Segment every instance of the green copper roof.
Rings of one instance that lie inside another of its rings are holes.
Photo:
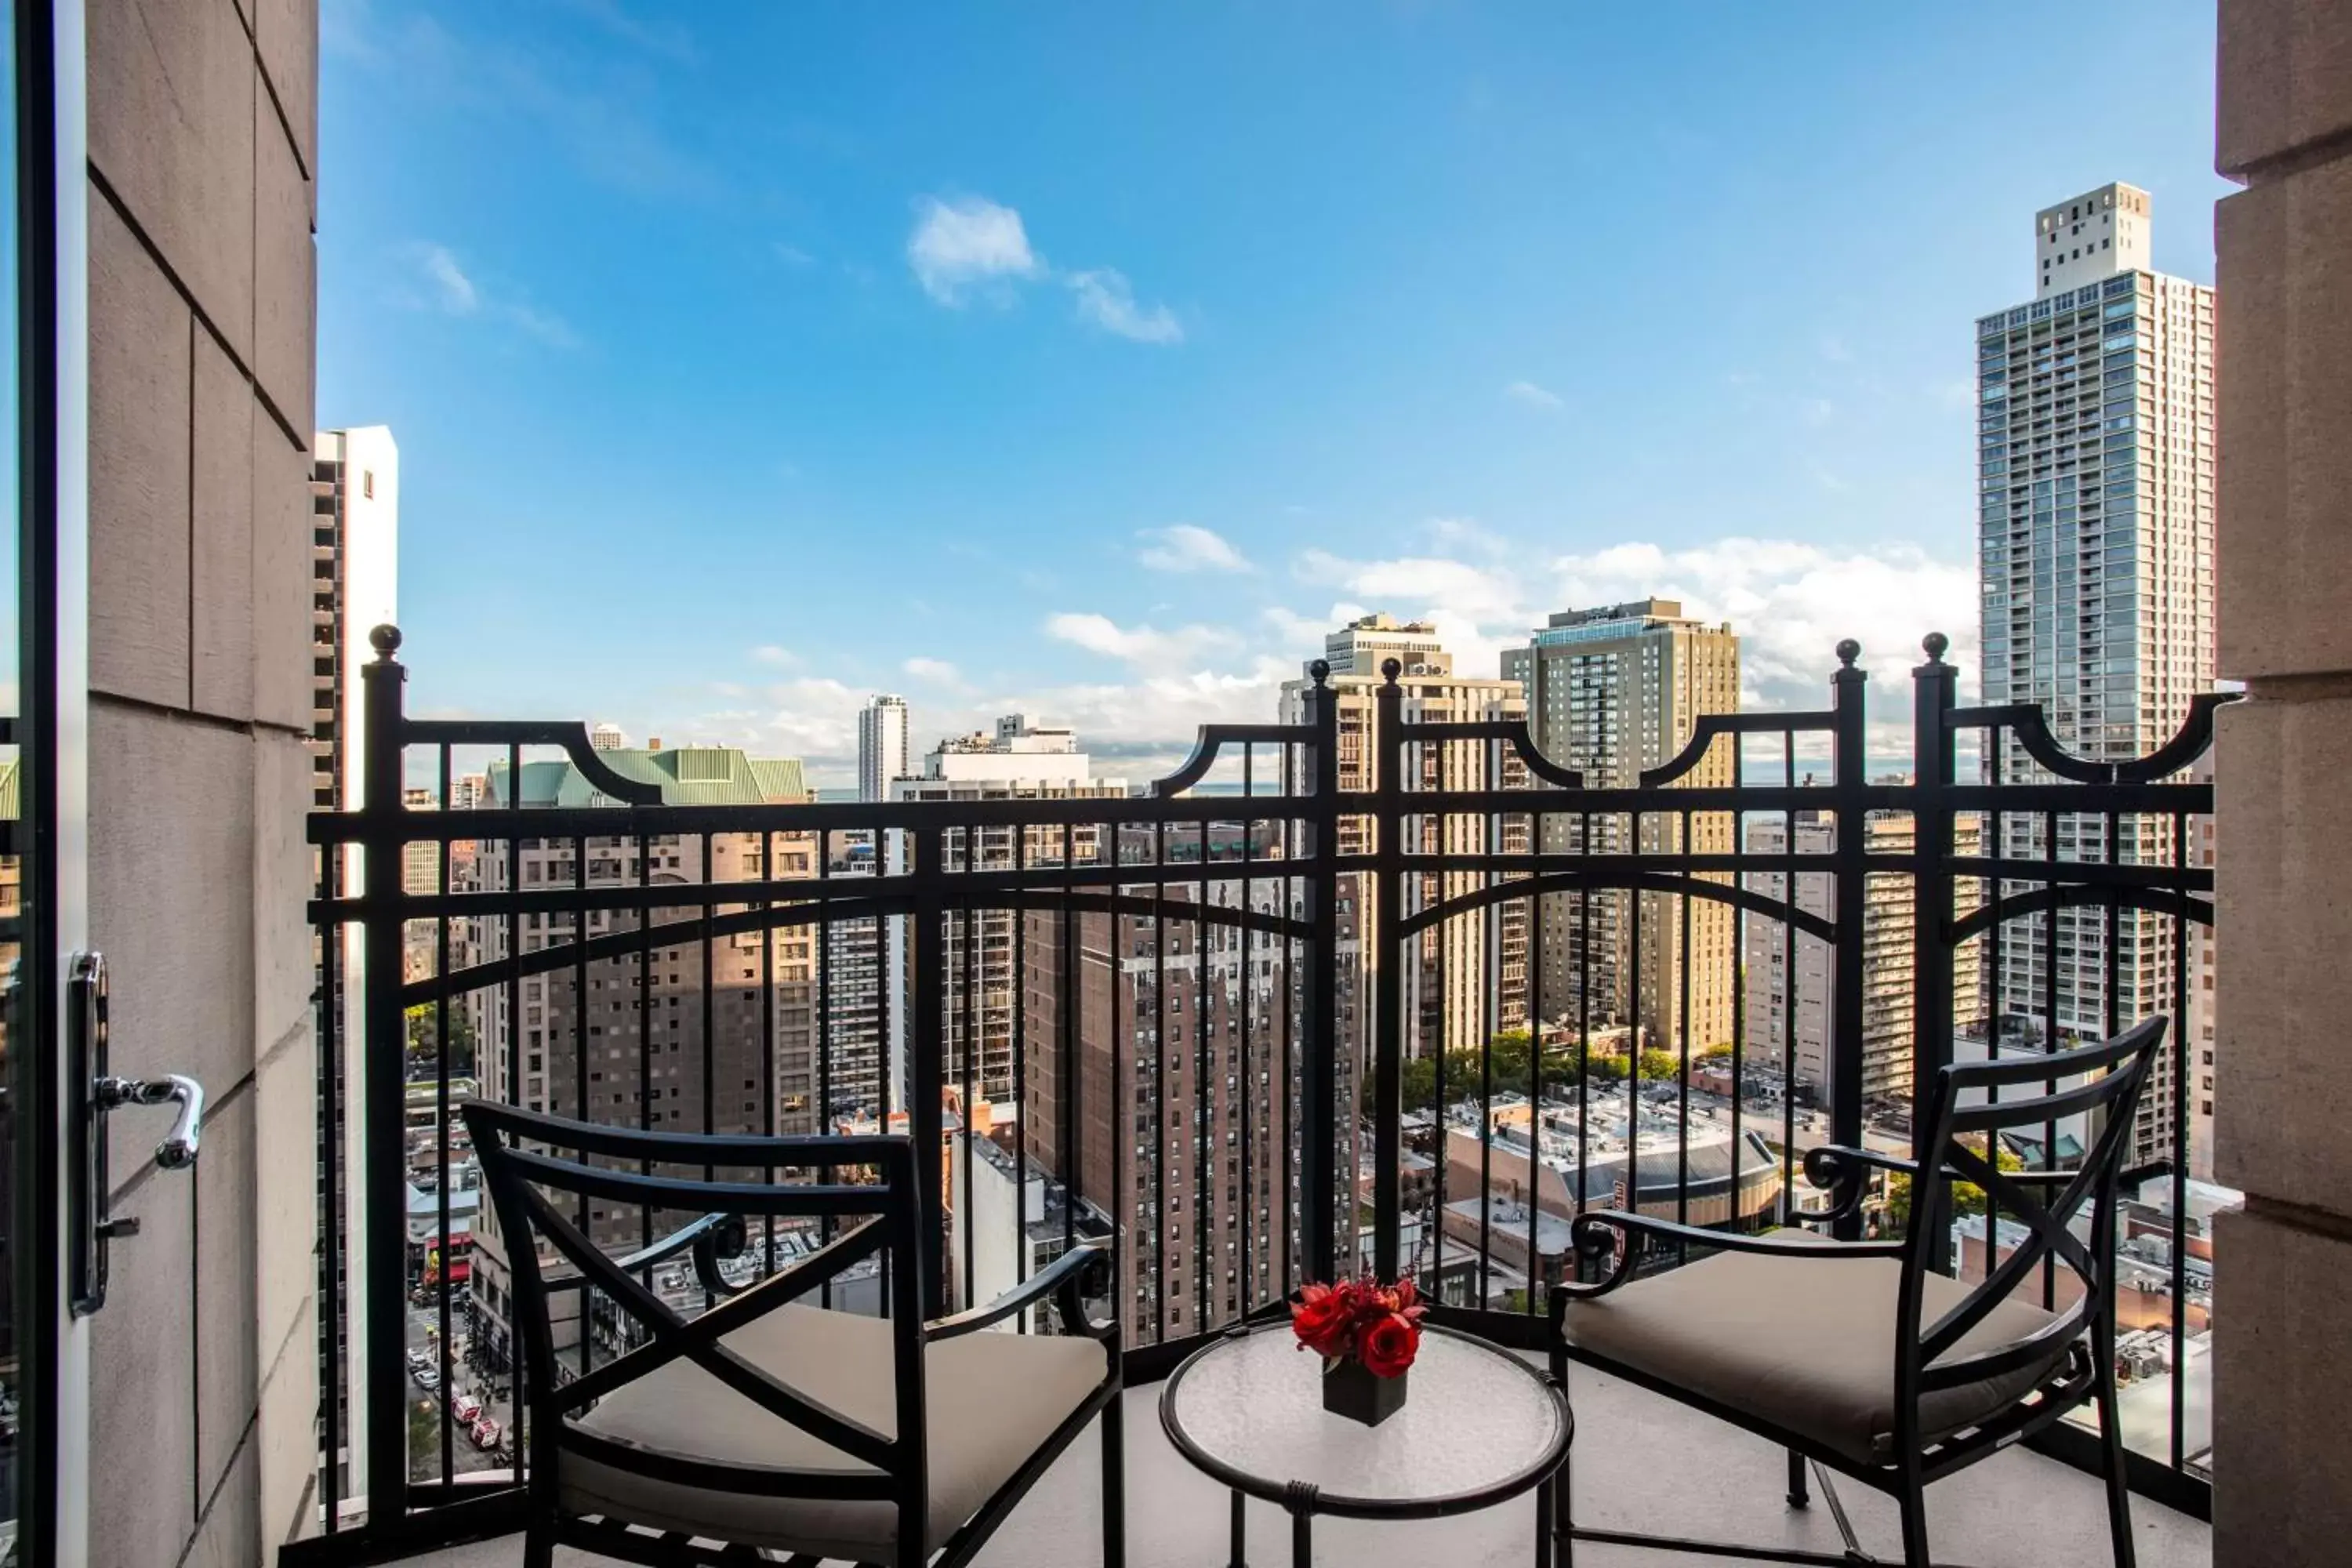
[[[756,805],[810,798],[799,759],[753,759],[739,749],[720,747],[681,747],[656,752],[625,748],[597,752],[596,758],[624,778],[657,784],[667,805]],[[578,807],[618,804],[603,793],[569,760],[526,761],[521,767],[520,800],[525,806]],[[506,763],[498,760],[488,769],[491,801],[499,806],[507,805]]]

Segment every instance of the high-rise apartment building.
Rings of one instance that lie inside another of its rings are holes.
[[[2036,293],[2030,301],[1978,319],[1976,330],[1979,395],[1979,543],[1984,702],[2041,704],[2060,743],[2080,756],[2117,761],[2147,753],[2168,738],[2214,678],[2214,424],[2216,297],[2211,288],[2152,271],[2148,194],[2114,183],[2042,210],[2035,220]],[[2106,911],[2086,907],[2011,922],[2005,931],[1994,998],[2010,1028],[2045,1038],[2095,1037],[2172,1005],[2175,980],[2168,923],[2152,914],[2121,910],[2110,947]],[[2124,818],[2110,847],[2103,819],[2060,816],[2053,826],[2013,820],[2004,830],[2008,856],[2169,863],[2175,851],[2169,824],[2156,818]],[[2141,1108],[2134,1160],[2168,1155],[2175,1092],[2168,1052]],[[2032,780],[2032,766],[2013,754],[2003,762],[2008,780]]]
[[[1372,729],[1384,662],[1400,662],[1401,717],[1412,722],[1466,722],[1519,719],[1527,710],[1517,681],[1458,673],[1433,625],[1375,613],[1327,635],[1328,689],[1338,704],[1339,780],[1342,792],[1369,792],[1377,786]],[[1404,1056],[1412,1059],[1444,1050],[1476,1051],[1495,1032],[1528,1026],[1529,919],[1524,902],[1507,902],[1433,926],[1421,934],[1402,973]],[[1417,774],[1402,782],[1407,791],[1519,787],[1526,782],[1524,765],[1507,750],[1496,770],[1492,748],[1478,741],[1413,747],[1405,764]],[[1377,889],[1364,877],[1341,918],[1341,1038],[1364,1046],[1373,973],[1387,956],[1368,952],[1358,936],[1370,912]],[[1530,842],[1525,822],[1433,815],[1420,818],[1418,853],[1526,852]],[[1415,873],[1404,889],[1407,912],[1471,892],[1482,884],[1478,872]],[[1305,723],[1311,679],[1285,682],[1280,717],[1285,724]],[[1366,819],[1342,817],[1337,845],[1342,855],[1369,852]]]
[[[1834,963],[1829,945],[1773,919],[1750,914],[1745,919],[1743,1049],[1749,1082],[1780,1083],[1785,1063],[1794,1064],[1787,1077],[1825,1108],[1835,1106],[1832,1043],[1836,1027]],[[1864,926],[1858,958],[1863,966],[1862,1099],[1866,1101],[1908,1098],[1913,1086],[1916,936],[1913,890],[1908,878],[1880,874],[1865,879]],[[1874,812],[1864,817],[1865,854],[1903,858],[1912,852],[1916,832],[1908,814]],[[1795,826],[1794,852],[1826,857],[1836,848],[1837,824],[1827,813],[1800,813]],[[1829,872],[1797,872],[1795,904],[1805,912],[1834,920],[1834,877]],[[1750,821],[1746,833],[1748,852],[1765,857],[1790,852],[1786,818],[1774,815]],[[1978,971],[1964,963],[1953,973],[1955,1018],[1974,1017],[1979,999]],[[1954,824],[1954,854],[1972,858],[1979,853],[1981,832],[1975,819],[1961,816]],[[1787,872],[1750,872],[1743,879],[1748,889],[1776,901],[1786,897]],[[1966,908],[1975,901],[1963,883],[1958,901]]]
[[[904,699],[896,694],[877,694],[860,712],[858,732],[859,799],[873,802],[889,799],[892,783],[909,774],[909,710]]]
[[[800,925],[696,940],[671,940],[472,991],[463,998],[476,1040],[482,1093],[496,1101],[610,1124],[709,1133],[814,1132],[824,1125],[818,1102],[821,984],[814,928]],[[652,836],[640,847],[636,836],[521,838],[510,851],[516,886],[546,890],[815,878],[815,833],[740,831]],[[798,760],[751,758],[734,749],[691,747],[668,750],[601,749],[598,760],[625,778],[658,785],[667,805],[754,805],[811,800]],[[640,929],[630,910],[563,908],[456,923],[452,962],[467,967]],[[569,759],[523,762],[518,782],[499,759],[487,772],[487,809],[587,808],[604,801],[594,784]],[[486,1331],[502,1344],[509,1308],[502,1242],[488,1221],[478,1234],[474,1290]],[[475,857],[459,890],[508,890],[509,847],[499,841]],[[589,1234],[605,1245],[636,1241],[645,1218],[638,1210],[619,1205],[590,1215]],[[698,906],[655,909],[648,924],[692,931]]]
[[[1021,987],[1017,913],[1010,909],[952,911],[946,920],[944,991],[946,1017],[940,1021],[949,1085],[970,1085],[975,1099],[1003,1104],[1014,1099],[1015,1014]],[[999,718],[993,731],[945,738],[926,756],[920,775],[898,777],[888,784],[888,799],[909,801],[1120,798],[1129,793],[1124,779],[1097,779],[1074,731],[1014,714]],[[1058,827],[979,827],[947,846],[945,869],[951,874],[1045,864],[1063,854]],[[906,1108],[911,1085],[913,1031],[924,1026],[912,1014],[910,958],[904,921],[894,921],[883,935],[883,966],[892,986],[890,1021],[894,1106]],[[890,834],[881,858],[891,871],[906,872],[904,834]],[[1083,861],[1097,841],[1094,828],[1076,831],[1070,852]]]
[[[397,622],[398,452],[389,429],[381,426],[318,432],[314,438],[312,474],[313,679],[312,750],[316,805],[356,810],[363,761],[360,669],[374,657],[368,635],[375,626]]]
[[[1076,1154],[1066,1184],[1104,1225],[1118,1225],[1121,1316],[1132,1339],[1149,1342],[1213,1328],[1284,1293],[1296,1221],[1285,1166],[1284,1128],[1291,1125],[1301,1037],[1283,943],[1191,917],[1201,889],[1174,883],[1161,894],[1159,916],[1029,913],[1024,971],[1026,1090],[1021,1123],[1032,1169],[1059,1175],[1066,1154]],[[1205,853],[1228,879],[1207,884],[1209,904],[1277,913],[1291,895],[1279,873],[1283,841],[1276,824],[1210,824]],[[1158,852],[1150,827],[1120,829],[1119,858],[1136,864]],[[1248,860],[1276,874],[1235,880],[1246,832]],[[983,1250],[1003,1247],[1012,1234],[1000,1226],[980,1235]],[[1202,847],[1190,835],[1170,858],[1196,858]]]
[[[1552,615],[1525,647],[1503,651],[1502,674],[1524,688],[1531,731],[1545,756],[1581,773],[1588,788],[1633,788],[1643,772],[1678,756],[1704,715],[1739,710],[1739,642],[1729,626],[1685,618],[1679,602],[1654,598]],[[1685,912],[1669,894],[1601,890],[1544,899],[1540,941],[1540,1012],[1547,1021],[1639,1024],[1648,1043],[1669,1049],[1734,1045],[1735,928],[1731,908],[1711,899],[1692,899]],[[1664,810],[1645,816],[1638,835],[1626,816],[1553,817],[1544,826],[1547,851],[1601,854],[1674,851],[1682,847],[1683,820]],[[1696,814],[1689,820],[1689,850],[1726,854],[1733,848],[1735,826],[1725,814]],[[1723,787],[1734,783],[1736,760],[1730,742],[1721,742],[1678,784],[1685,787]]]

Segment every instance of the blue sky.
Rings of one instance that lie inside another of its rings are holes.
[[[1016,705],[1070,723],[1140,778],[1208,719],[1272,717],[1275,688],[1350,609],[1433,616],[1472,670],[1549,610],[1658,590],[1738,625],[1755,704],[1811,701],[1841,635],[1862,637],[1884,689],[1935,626],[1973,661],[1972,318],[2031,294],[2034,208],[2116,177],[2153,191],[2157,265],[2210,280],[2212,16],[2208,5],[1005,5],[839,6],[535,0],[492,5],[327,0],[322,39],[319,419],[391,426],[403,451],[402,616],[418,708],[483,715],[615,719],[630,731],[799,754],[840,778],[867,691],[904,691],[921,742]]]

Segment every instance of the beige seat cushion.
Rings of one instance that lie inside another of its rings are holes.
[[[1771,1257],[1726,1252],[1627,1285],[1601,1299],[1570,1304],[1564,1327],[1570,1342],[1606,1360],[1801,1434],[1864,1465],[1886,1464],[1893,1457],[1896,1304],[1902,1264],[1890,1258]],[[2021,1398],[2049,1374],[2067,1351],[2062,1339],[2044,1359],[2021,1372],[1927,1394],[1922,1401],[1924,1436],[1931,1442],[1975,1425]],[[2017,1342],[2050,1321],[2050,1315],[2011,1295],[1970,1331],[1946,1361]],[[1967,1285],[1929,1273],[1923,1287],[1922,1331],[1967,1295]]]
[[[929,1542],[902,1560],[918,1563],[983,1505],[1102,1382],[1108,1366],[1104,1347],[1093,1339],[981,1331],[931,1345],[926,1351],[929,1493]],[[557,1485],[566,1510],[714,1538],[873,1563],[898,1563],[895,1508],[882,1501],[760,1497],[671,1484],[569,1453],[560,1456]],[[580,1427],[606,1438],[671,1455],[772,1467],[873,1473],[866,1465],[766,1411],[682,1358],[625,1385],[576,1421]],[[728,1335],[725,1344],[801,1394],[887,1436],[895,1436],[892,1326],[884,1320],[795,1305],[781,1308]]]

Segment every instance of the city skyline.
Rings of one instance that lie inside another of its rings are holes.
[[[1136,20],[1088,20],[1080,49],[1041,19],[913,21],[936,49],[893,52],[864,21],[695,14],[692,26],[427,7],[396,17],[346,4],[329,13],[325,134],[346,176],[323,190],[321,419],[383,419],[411,453],[407,647],[423,709],[612,718],[630,731],[803,755],[820,785],[850,783],[856,710],[872,691],[903,691],[943,734],[1011,710],[1055,716],[1138,777],[1181,755],[1202,721],[1262,717],[1324,629],[1368,609],[1433,621],[1472,674],[1558,606],[1662,595],[1743,629],[1751,709],[1814,700],[1839,637],[1857,637],[1884,691],[1932,628],[1975,670],[1968,362],[1941,327],[2021,291],[2007,245],[2018,212],[2117,176],[2185,214],[2215,192],[2201,121],[2210,18],[2116,13],[2114,68],[2152,86],[2084,124],[2033,124],[2025,87],[1930,66],[2000,47],[2023,15],[1629,23],[1565,18],[1499,47],[1469,17],[1393,13],[1344,31],[1237,16],[1206,19],[1182,40],[1138,37]],[[603,564],[657,535],[690,569],[633,582],[630,615],[582,623],[576,606],[612,603]],[[2209,237],[2188,223],[2158,230],[2157,267],[2210,279]],[[1119,101],[1073,160],[1067,116],[1108,87]],[[562,659],[475,659],[487,623]],[[508,605],[484,595],[509,565],[546,583],[542,602]],[[1588,79],[1597,58],[1623,58],[1643,94]],[[1229,110],[1205,125],[1177,103],[1212,89]],[[498,148],[549,145],[561,154],[509,170]],[[1927,132],[1954,122],[1996,127],[1962,146]],[[736,98],[758,101],[761,135],[740,138]],[[1304,84],[1267,75],[1310,58],[1328,70]],[[1264,275],[1271,229],[1293,271]]]

